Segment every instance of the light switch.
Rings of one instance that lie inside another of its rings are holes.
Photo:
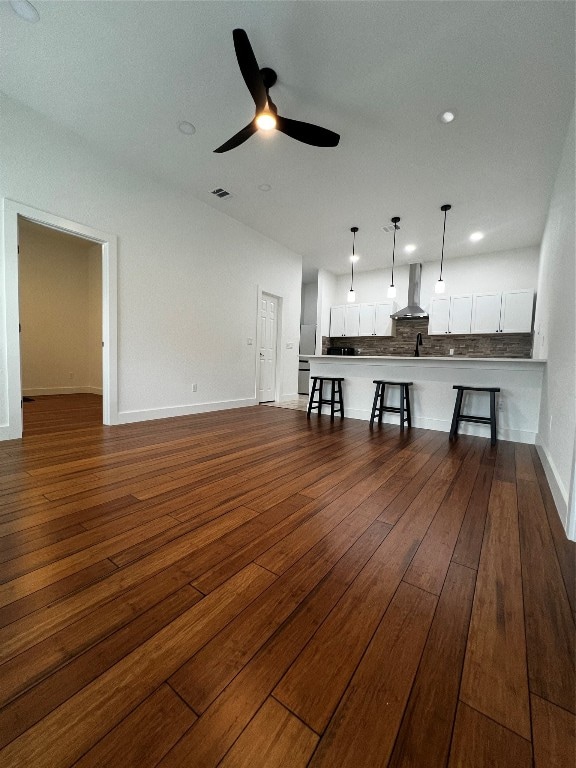
[[[247,338],[247,345],[249,346],[253,345],[253,338]]]
[[[294,343],[292,342],[287,342],[286,345],[286,349],[293,349],[294,347]]]

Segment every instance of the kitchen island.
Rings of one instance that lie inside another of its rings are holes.
[[[441,357],[359,356],[322,356],[309,356],[311,376],[344,377],[343,387],[346,417],[369,420],[372,406],[376,379],[411,382],[412,424],[417,427],[449,432],[456,395],[453,385],[501,387],[497,402],[498,439],[534,444],[538,433],[541,392],[545,361],[526,358],[467,358],[460,356]],[[488,415],[489,409],[487,393],[466,393],[463,412],[475,415]],[[460,423],[459,433],[489,437],[489,426],[469,423]],[[392,387],[387,393],[387,404],[399,405],[399,388]],[[383,420],[392,423],[399,423],[399,415],[386,413]]]

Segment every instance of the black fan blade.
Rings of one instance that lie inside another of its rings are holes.
[[[263,83],[259,68],[246,32],[242,29],[233,29],[233,37],[235,50],[240,70],[242,75],[255,103],[257,111],[263,110],[266,104],[267,98],[266,89]]]
[[[277,116],[277,123],[276,128],[280,131],[294,139],[313,146],[326,147],[333,147],[338,145],[340,138],[339,134],[318,126],[304,122],[292,120],[284,117]]]
[[[258,130],[254,119],[253,121],[236,134],[230,139],[218,148],[213,151],[216,153],[224,153],[242,144],[254,134]]]

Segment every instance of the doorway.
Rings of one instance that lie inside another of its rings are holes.
[[[56,431],[64,424],[70,429],[88,424],[102,424],[102,246],[98,243],[18,217],[19,248],[19,302],[21,379],[23,406],[23,435],[34,434],[39,427],[47,432]]]
[[[102,418],[100,422],[109,425],[118,423],[117,350],[117,237],[112,235],[5,198],[2,202],[3,233],[2,248],[0,252],[0,274],[3,270],[6,277],[4,291],[0,293],[0,317],[5,318],[5,323],[0,323],[0,347],[5,346],[7,364],[3,378],[0,399],[0,440],[22,438],[22,369],[20,335],[19,276],[19,256],[18,252],[19,222],[24,219],[31,223],[84,239],[97,246],[100,251],[100,269],[102,277],[101,301],[102,315],[100,330],[102,385]]]
[[[277,297],[263,292],[260,297],[258,338],[259,342],[259,356],[257,392],[259,403],[273,402],[276,398],[277,373],[279,309],[280,301]]]

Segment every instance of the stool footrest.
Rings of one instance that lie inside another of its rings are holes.
[[[467,416],[463,415],[458,416],[458,421],[462,421],[474,423],[478,423],[491,424],[491,418],[489,417]]]

